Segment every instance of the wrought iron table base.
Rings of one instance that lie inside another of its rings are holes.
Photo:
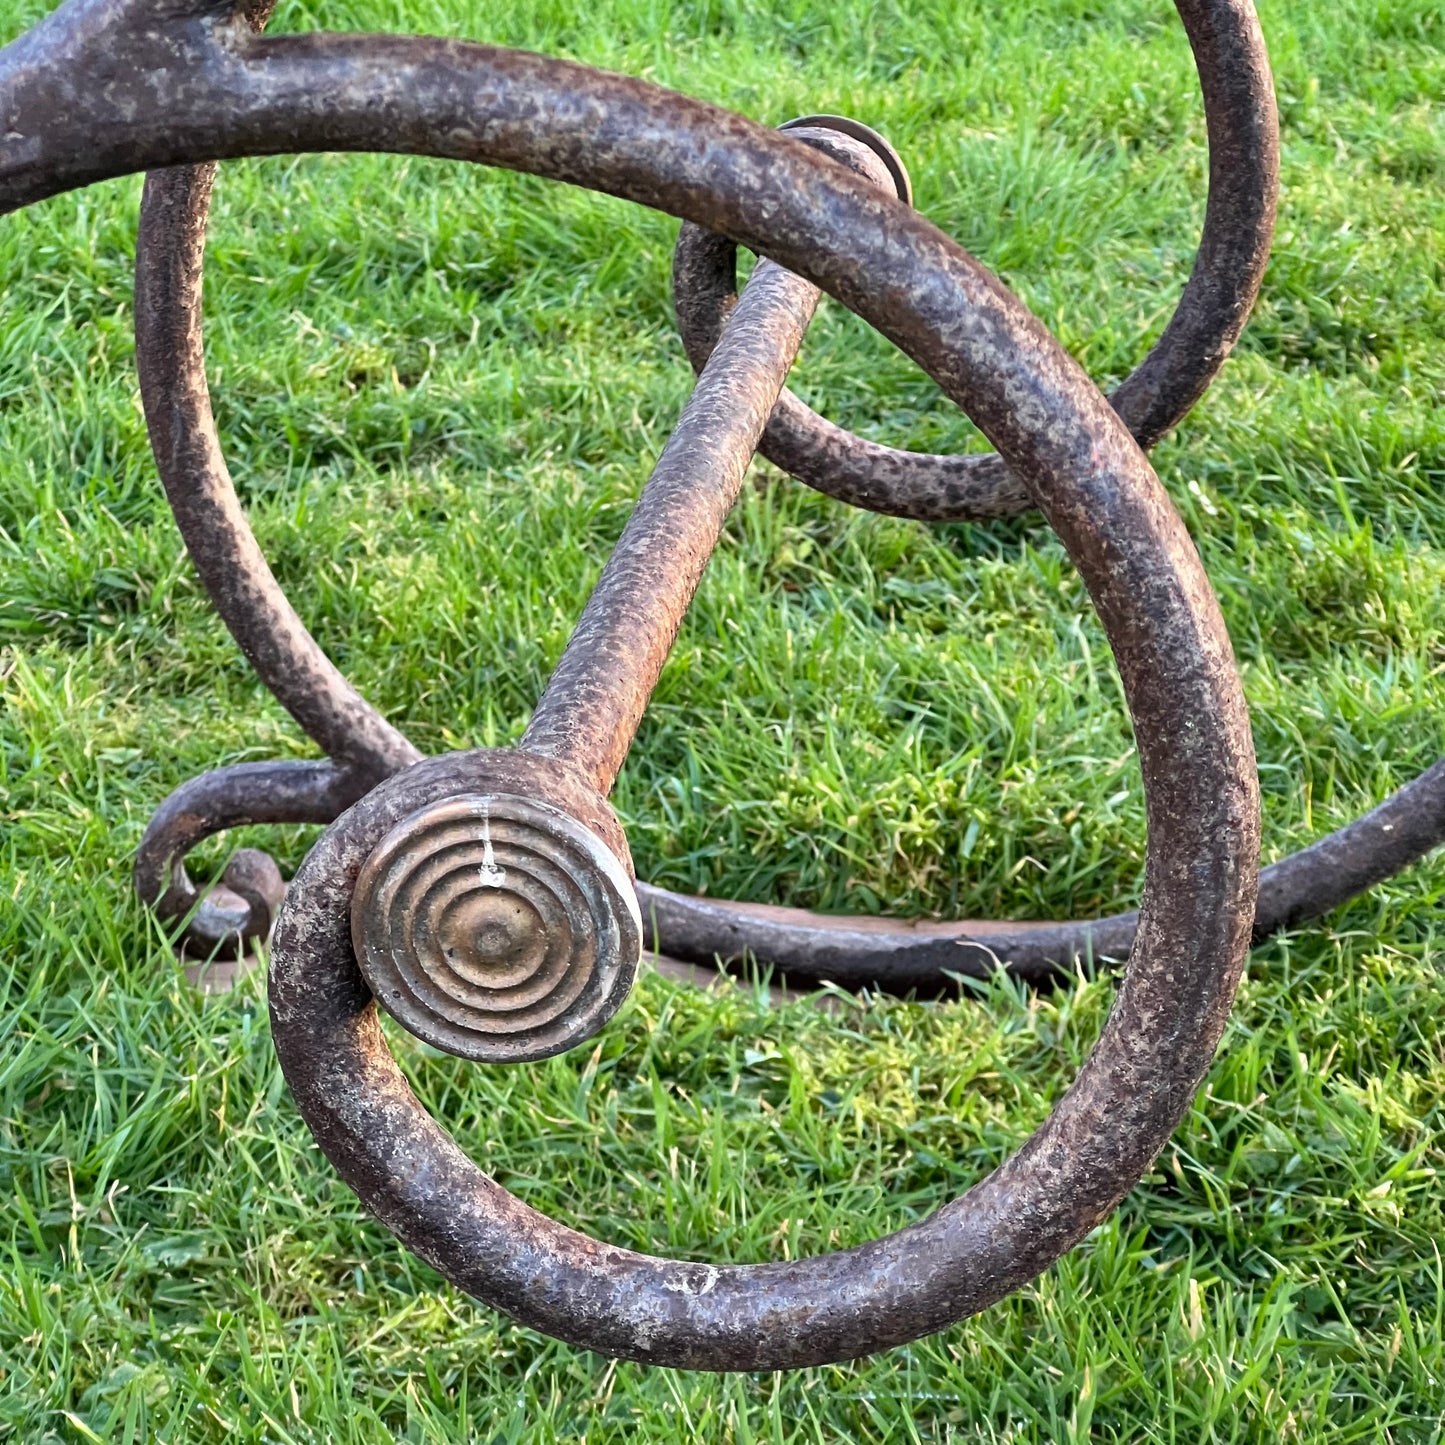
[[[1046,1268],[1117,1207],[1184,1116],[1216,1051],[1255,927],[1296,920],[1382,877],[1440,839],[1444,781],[1437,766],[1360,822],[1265,873],[1258,916],[1258,789],[1247,714],[1224,623],[1190,538],[1142,451],[1186,414],[1238,338],[1262,277],[1276,205],[1277,133],[1264,44],[1247,0],[1176,0],[1199,66],[1211,147],[1210,192],[1199,256],[1173,320],[1111,404],[998,280],[909,207],[906,171],[886,143],[853,120],[812,116],[781,133],[639,81],[539,56],[413,36],[259,35],[267,7],[214,0],[71,0],[0,54],[0,207],[11,209],[95,180],[148,169],[137,263],[137,351],[146,415],[162,479],[203,584],[259,674],[328,760],[247,764],[192,779],[160,807],[136,858],[140,892],[212,946],[270,930],[281,881],[264,854],[239,854],[226,879],[233,912],[197,899],[184,854],[212,832],[262,821],[329,824],[297,872],[276,917],[269,978],[272,1035],[297,1107],[326,1154],[372,1212],[457,1285],[530,1325],[592,1350],[686,1368],[769,1370],[849,1358],[910,1340],[986,1307]],[[200,318],[205,220],[216,160],[308,150],[391,150],[499,165],[606,191],[684,219],[675,272],[681,328],[700,378],[518,747],[423,758],[327,661],[277,586],[240,511],[217,440],[205,383]],[[755,448],[810,484],[870,509],[933,520],[1040,508],[1086,583],[1117,662],[1137,741],[1149,824],[1140,911],[1091,924],[870,926],[635,889],[627,842],[607,797]],[[439,1048],[490,1063],[542,1058],[596,1034],[626,997],[649,927],[669,953],[704,959],[748,951],[796,976],[920,989],[998,958],[1035,977],[1086,954],[1129,956],[1109,1019],[1073,1086],[1013,1157],[935,1214],[884,1239],[807,1260],[721,1267],[657,1258],[601,1244],[535,1213],[476,1167],[419,1104],[385,1046],[378,1007]],[[916,361],[999,449],[996,459],[917,457],[848,436],[781,390],[821,289],[851,307]],[[735,297],[734,247],[765,257]]]

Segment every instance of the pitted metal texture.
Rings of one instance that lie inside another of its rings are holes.
[[[523,1322],[589,1349],[682,1368],[768,1370],[840,1360],[903,1343],[980,1310],[1045,1269],[1118,1206],[1184,1116],[1220,1039],[1254,929],[1306,917],[1401,865],[1445,834],[1445,785],[1437,767],[1360,822],[1266,873],[1258,918],[1259,799],[1247,713],[1225,626],[1191,540],[1142,451],[1189,411],[1237,339],[1260,283],[1275,211],[1277,135],[1263,42],[1247,0],[1178,0],[1200,70],[1212,155],[1205,229],[1194,271],[1164,336],[1110,402],[1000,281],[909,205],[907,170],[877,133],[850,119],[811,116],[781,132],[632,78],[484,45],[402,36],[260,35],[267,7],[210,0],[70,0],[0,55],[0,206],[11,209],[89,182],[148,169],[137,259],[137,349],[143,399],[160,474],[203,582],[255,669],[330,761],[225,768],[184,785],[156,813],[137,858],[136,886],[204,945],[241,948],[271,931],[280,877],[254,854],[211,900],[199,900],[182,861],[211,832],[263,821],[329,823],[279,905],[269,971],[272,1034],[297,1108],[343,1179],[405,1243],[461,1287]],[[601,190],[682,218],[677,309],[699,380],[518,748],[423,757],[333,667],[282,594],[239,508],[209,407],[200,325],[205,222],[218,160],[317,150],[405,152],[496,165]],[[1096,923],[865,926],[635,889],[626,838],[606,799],[755,449],[814,485],[871,509],[924,518],[1040,510],[1083,577],[1115,655],[1137,742],[1149,822],[1140,910]],[[919,988],[1002,961],[1040,977],[1085,955],[1128,957],[1113,1010],[1077,1080],[1015,1156],[921,1222],[873,1243],[807,1260],[713,1267],[618,1250],[537,1215],[471,1162],[421,1106],[385,1045],[377,1002],[423,1039],[482,1062],[535,1060],[595,1034],[621,1005],[649,930],[672,952],[709,961],[750,954],[799,976]],[[851,308],[917,363],[997,448],[997,459],[918,458],[849,436],[785,398],[783,386],[822,290]],[[763,258],[736,299],[732,271],[739,244]]]

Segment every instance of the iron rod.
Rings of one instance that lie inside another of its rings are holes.
[[[582,614],[520,744],[522,750],[580,765],[605,796],[612,788],[685,613],[698,586],[819,300],[818,289],[772,262],[760,261],[658,462]]]

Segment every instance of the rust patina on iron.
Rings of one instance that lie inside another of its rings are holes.
[[[660,191],[680,181],[754,238],[758,250],[840,295],[902,346],[978,421],[1029,487],[1083,574],[1115,651],[1138,738],[1150,824],[1143,920],[1113,1013],[1092,1057],[1052,1117],[1009,1163],[923,1222],[878,1242],[808,1260],[721,1268],[660,1259],[602,1245],[529,1210],[476,1167],[419,1107],[384,1047],[374,1003],[355,961],[354,897],[387,837],[457,795],[518,790],[504,774],[545,763],[577,770],[573,809],[600,808],[740,475],[728,440],[664,457],[520,750],[456,755],[419,764],[379,785],[322,836],[294,880],[275,935],[271,973],[273,1032],[294,1096],[330,1157],[386,1223],[459,1284],[531,1325],[587,1347],[651,1363],[710,1369],[773,1369],[842,1359],[901,1343],[989,1304],[1051,1262],[1112,1210],[1177,1125],[1213,1053],[1247,950],[1256,879],[1258,804],[1247,718],[1223,623],[1186,532],[1134,439],[1090,382],[1007,291],[937,230],[883,190],[766,132],[735,133],[725,146],[672,98],[657,94],[647,126],[614,134]],[[773,397],[812,301],[797,312],[763,290],[768,312],[795,322],[732,374],[767,373]],[[534,80],[545,98],[526,123],[546,152],[569,145],[571,123],[546,94],[561,75]],[[724,420],[726,438],[747,418],[755,438],[773,402],[767,394]],[[688,497],[687,524],[653,533],[679,498]],[[492,112],[490,134],[504,143],[513,120]],[[609,109],[592,127],[613,143]],[[746,337],[752,286],[737,307]],[[765,267],[761,283],[783,285],[783,273]],[[706,396],[716,351],[699,383]]]
[[[1210,178],[1204,225],[1194,267],[1170,321],[1149,354],[1110,399],[1146,451],[1177,424],[1202,396],[1242,332],[1262,281],[1273,234],[1278,187],[1278,128],[1269,63],[1257,18],[1249,0],[1174,0],[1193,49],[1201,84],[1209,140]],[[858,507],[927,522],[1012,516],[1034,506],[1026,488],[995,456],[912,454],[856,436],[820,417],[790,393],[783,394],[758,450],[804,483]],[[710,353],[736,300],[735,244],[726,237],[689,224],[680,233],[674,266],[677,323],[690,359],[699,369]]]
[[[463,798],[518,797],[555,810],[628,862],[602,793],[637,700],[605,664],[578,696],[602,725],[552,731],[563,758],[520,752],[464,754],[412,764],[372,789],[325,832],[295,878],[277,928],[271,971],[272,1030],[295,1100],[324,1150],[367,1204],[421,1254],[477,1296],[563,1339],[636,1359],[711,1369],[770,1368],[844,1358],[912,1338],[982,1307],[1041,1270],[1116,1206],[1183,1115],[1218,1042],[1243,963],[1255,898],[1258,797],[1245,708],[1221,618],[1186,532],[1129,432],[1077,366],[993,277],[902,201],[798,140],[645,84],[548,59],[450,42],[330,36],[261,39],[240,21],[152,6],[90,4],[56,14],[23,41],[0,93],[14,143],[0,188],[12,205],[124,170],[284,150],[399,148],[504,165],[607,190],[718,230],[842,300],[903,347],[986,432],[1055,527],[1087,582],[1116,655],[1139,738],[1151,832],[1140,936],[1097,1050],[1053,1116],[1011,1162],[924,1222],[878,1243],[808,1261],[721,1269],[649,1258],[601,1245],[531,1212],[470,1163],[423,1110],[387,1051],[353,943],[358,879],[396,855],[395,828]],[[693,584],[685,575],[648,619],[650,658]],[[707,469],[702,485],[718,505],[735,484],[729,467]],[[790,337],[769,363],[780,385]],[[107,82],[85,77],[87,54]]]
[[[183,868],[184,853],[208,834],[247,821],[328,821],[375,782],[421,757],[418,751],[355,692],[311,638],[274,581],[242,515],[216,436],[204,374],[200,306],[205,227],[214,167],[200,165],[150,175],[143,200],[137,278],[137,346],[143,396],[160,472],[202,579],[243,650],[276,696],[352,781],[326,780],[304,818],[294,811],[294,778],[223,769],[213,782],[188,784],[156,815],[137,860],[137,886],[168,918],[190,917],[189,934],[198,947],[228,951],[267,935],[275,909],[258,902],[249,914],[230,886],[231,907],[200,906]],[[1267,59],[1253,10],[1241,0],[1184,0],[1179,7],[1199,66],[1210,145],[1210,189],[1199,253],[1175,316],[1139,369],[1111,400],[1143,445],[1150,445],[1196,401],[1239,334],[1263,274],[1277,191],[1277,131]],[[698,965],[747,961],[773,967],[795,982],[817,981],[934,994],[1001,967],[1039,983],[1086,962],[1124,959],[1132,945],[1138,914],[1060,922],[850,919],[715,898],[693,898],[643,884],[638,888],[649,945]],[[927,519],[1008,514],[1032,503],[996,456],[928,457],[882,447],[834,428],[783,393],[763,436],[793,450],[769,453],[809,482],[861,506]],[[1408,865],[1445,840],[1445,764],[1437,764],[1366,816],[1263,872],[1255,938],[1323,914]],[[677,269],[678,320],[696,364],[703,365],[733,304],[735,241],[690,222],[680,236]],[[602,664],[583,660],[604,597],[595,597],[548,697],[557,698],[562,675]],[[652,526],[647,538],[706,559],[695,543],[708,526],[682,508],[679,534]],[[575,726],[544,699],[532,728]],[[895,190],[907,188],[907,173],[892,152],[882,156]],[[619,655],[613,683],[645,705]],[[658,471],[686,457],[682,425]],[[639,601],[632,586],[610,590],[624,606]],[[823,118],[827,125],[867,130],[844,118]],[[638,640],[623,640],[628,657],[646,651]]]
[[[1177,420],[1216,370],[1254,294],[1273,205],[1273,132],[1239,112],[1241,143],[1255,160],[1241,205],[1230,316],[1192,308],[1141,369],[1139,412],[1116,395],[1117,411],[1008,290],[902,199],[888,151],[851,123],[784,134],[651,85],[544,57],[459,42],[389,36],[260,36],[261,11],[185,0],[73,0],[0,54],[0,204],[10,209],[78,185],[142,169],[173,168],[147,182],[137,300],[143,391],[158,460],[205,583],[262,676],[333,761],[226,769],[186,785],[158,813],[136,872],[143,890],[180,908],[195,898],[180,862],[206,832],[259,820],[334,821],[300,867],[277,922],[269,982],[273,1036],[296,1103],[326,1154],[371,1210],[452,1281],[523,1322],[580,1345],[641,1361],[705,1369],[773,1369],[843,1359],[910,1340],[985,1307],[1048,1266],[1118,1205],[1183,1116],[1218,1044],[1249,945],[1258,881],[1258,795],[1247,716],[1223,621],[1186,531],[1136,441]],[[618,1004],[642,943],[626,840],[605,798],[815,305],[816,287],[846,303],[917,362],[998,448],[998,477],[1044,513],[1084,578],[1115,655],[1137,738],[1149,826],[1144,891],[1115,1005],[1091,1056],[1050,1117],[1007,1163],[925,1220],[880,1241],[808,1260],[722,1268],[653,1258],[599,1243],[532,1212],[475,1166],[421,1107],[385,1046],[376,995],[422,1036],[470,1057],[538,1057],[595,1032]],[[210,163],[233,156],[321,150],[402,151],[498,165],[591,187],[670,213],[766,257],[714,343],[693,398],[519,748],[424,759],[332,667],[282,596],[242,517],[217,444],[202,369],[199,298]],[[1203,71],[1211,54],[1259,119],[1268,73],[1241,0],[1193,0],[1181,6]],[[269,925],[277,879],[247,863],[232,887],[254,933]],[[1325,844],[1331,886],[1364,876]],[[1290,878],[1321,876],[1311,849],[1282,888],[1319,900]],[[1211,171],[1211,217],[1224,205],[1219,163]],[[1208,240],[1189,287],[1212,274]]]

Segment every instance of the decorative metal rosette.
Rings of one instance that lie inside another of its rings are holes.
[[[464,794],[423,808],[395,825],[366,860],[356,886],[350,915],[355,952],[366,981],[383,1007],[416,1036],[454,1055],[485,1062],[518,1062],[555,1055],[594,1033],[615,1013],[634,981],[641,950],[642,926],[633,884],[609,847],[582,823],[546,803],[511,794]]]

